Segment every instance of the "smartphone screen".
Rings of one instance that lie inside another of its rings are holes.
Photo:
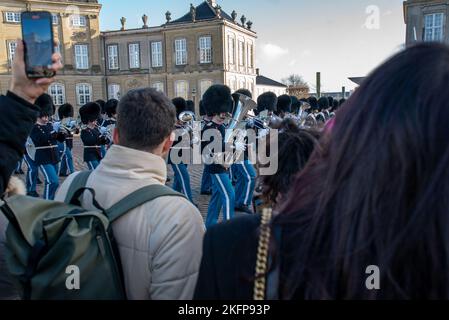
[[[42,11],[43,12],[26,12],[22,13],[22,34],[25,47],[25,62],[27,75],[34,78],[43,77],[50,77],[54,76],[54,72],[50,70],[52,63],[52,56],[54,52],[54,44],[51,13]]]

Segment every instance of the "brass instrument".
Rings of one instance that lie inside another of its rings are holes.
[[[240,94],[234,94],[233,96],[235,101],[234,108],[233,107],[232,117],[226,132],[224,141],[225,145],[232,144],[235,146],[239,144],[244,144],[247,135],[246,128],[246,119],[250,111],[257,108],[257,103],[247,96]],[[239,159],[244,151],[237,150],[234,158],[234,153],[226,154],[225,157],[225,164],[231,164],[233,159]]]

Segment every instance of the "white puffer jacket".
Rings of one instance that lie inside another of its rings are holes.
[[[205,230],[203,220],[197,208],[184,198],[170,197],[161,197],[127,213],[113,224],[113,232],[118,244],[121,257],[128,300],[165,300],[169,299],[178,300],[187,300],[192,299],[196,283],[202,254],[202,242]],[[165,184],[167,175],[166,162],[160,157],[149,153],[114,145],[108,152],[105,158],[89,178],[87,186],[94,189],[96,193],[96,199],[103,208],[109,208],[129,194],[145,186],[156,184]],[[68,178],[61,187],[56,196],[56,200],[63,201],[76,172]],[[93,210],[91,197],[87,192],[82,201],[83,207]]]

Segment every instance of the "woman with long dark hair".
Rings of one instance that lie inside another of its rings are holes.
[[[284,203],[296,175],[304,168],[312,153],[317,145],[321,134],[317,131],[302,129],[298,127],[293,119],[287,118],[281,123],[278,136],[278,150],[275,156],[278,160],[278,170],[274,175],[264,176],[260,177],[261,192],[260,199],[261,203],[257,211],[267,207],[273,208],[280,206]]]
[[[279,283],[274,289],[280,299],[449,299],[449,89],[449,48],[438,44],[421,44],[399,53],[373,72],[337,113],[332,129],[322,138],[320,151],[313,154],[306,167],[296,180],[288,201],[271,223],[272,230],[280,229],[282,236],[271,243],[272,270],[280,267]],[[255,267],[258,222],[247,220],[209,230],[205,240],[203,264],[197,289],[197,298],[251,298],[253,279],[246,277]],[[220,244],[220,254],[227,254],[228,264],[221,266],[212,262],[211,258],[215,243]],[[246,231],[246,236],[227,238],[233,229]],[[235,276],[220,269],[234,265]],[[245,242],[240,251],[232,240]],[[368,285],[374,278],[378,291]],[[204,289],[207,281],[214,284],[211,289]],[[210,267],[219,278],[213,279]],[[233,284],[222,285],[227,281]],[[224,250],[223,243],[229,248]]]

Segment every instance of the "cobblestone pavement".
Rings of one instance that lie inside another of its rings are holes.
[[[199,165],[193,165],[188,167],[189,168],[193,198],[194,202],[197,204],[200,211],[204,219],[206,217],[210,196],[200,195],[200,188],[201,180],[202,176],[203,166]],[[83,151],[81,142],[79,138],[75,137],[74,142],[73,156],[75,168],[77,171],[82,170],[87,170],[87,166],[82,159]],[[173,180],[173,172],[170,165],[168,168],[168,175],[171,180],[167,185],[172,186]],[[42,195],[43,191],[43,184],[38,185],[37,192]],[[27,168],[24,162],[23,167],[23,171],[26,173]],[[61,185],[65,178],[60,178],[60,183]],[[40,174],[40,178],[43,182],[44,180],[41,173]],[[19,176],[24,180],[26,176]]]

